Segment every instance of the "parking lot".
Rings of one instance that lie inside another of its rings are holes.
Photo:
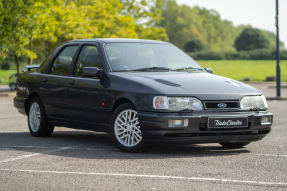
[[[120,152],[111,142],[108,134],[83,131],[57,127],[51,137],[45,138],[32,137],[28,131],[26,116],[19,114],[13,105],[13,97],[0,97],[0,190],[133,190],[287,190],[287,125],[286,114],[287,100],[268,101],[269,110],[274,113],[274,122],[271,133],[261,141],[252,143],[244,148],[240,149],[224,149],[218,144],[186,145],[156,145],[149,152],[133,154]]]

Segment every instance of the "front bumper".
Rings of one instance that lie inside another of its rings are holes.
[[[150,143],[168,142],[181,143],[228,143],[251,142],[260,140],[270,132],[273,119],[273,114],[268,111],[252,112],[221,112],[212,111],[214,112],[199,111],[201,112],[183,113],[182,114],[176,113],[166,113],[144,112],[138,112],[139,119],[143,138],[145,142]],[[248,127],[236,128],[230,128],[226,127],[222,128],[208,128],[208,118],[213,117],[235,117],[247,117],[248,123]],[[188,125],[185,127],[169,127],[168,122],[169,119],[188,119]],[[271,120],[270,124],[261,124],[261,118],[264,116],[269,116]]]

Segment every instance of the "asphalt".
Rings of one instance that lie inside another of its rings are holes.
[[[144,153],[122,153],[112,144],[108,134],[76,130],[56,126],[53,136],[44,138],[32,137],[29,132],[27,122],[27,117],[17,112],[13,105],[13,97],[0,97],[0,191],[15,190],[27,190],[32,191],[47,190],[51,191],[66,190],[120,190],[127,191],[140,190],[157,190],[170,191],[177,190],[181,191],[188,190],[208,191],[213,190],[224,191],[269,190],[287,190],[287,139],[286,112],[287,100],[268,101],[269,110],[274,113],[274,123],[271,131],[263,140],[252,143],[241,149],[224,149],[218,144],[172,145],[156,145],[150,150]]]
[[[276,83],[274,82],[247,82],[247,84],[252,86],[262,91],[265,96],[267,100],[287,100],[287,84],[286,82],[282,82],[281,85],[281,96],[279,97],[277,96],[277,92]],[[12,97],[16,96],[16,92],[15,91],[11,91],[9,86],[7,85],[0,85],[0,97]]]

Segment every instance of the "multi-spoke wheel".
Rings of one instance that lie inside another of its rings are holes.
[[[43,137],[50,136],[53,132],[54,128],[55,127],[48,123],[48,122],[46,118],[46,114],[45,113],[44,108],[39,98],[35,97],[30,101],[28,113],[28,124],[30,132],[33,136],[39,137]]]
[[[29,125],[31,129],[33,132],[37,132],[39,129],[40,124],[41,120],[41,116],[40,113],[41,115],[39,104],[36,102],[35,102],[30,106],[29,117]]]
[[[127,152],[141,152],[147,149],[148,147],[144,142],[142,136],[139,120],[138,119],[136,110],[135,110],[133,105],[129,103],[125,103],[117,108],[114,113],[112,117],[111,122],[110,133],[116,146],[122,151]]]

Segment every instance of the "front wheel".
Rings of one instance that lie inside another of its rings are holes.
[[[111,119],[110,132],[113,141],[117,148],[124,152],[142,152],[148,149],[149,145],[145,144],[142,137],[142,134],[138,118],[137,113],[134,107],[131,103],[125,103],[117,108],[114,112]]]
[[[229,148],[241,148],[249,144],[251,142],[245,142],[241,143],[218,143],[224,147]]]
[[[54,128],[54,126],[50,124],[47,120],[43,105],[42,104],[39,98],[35,97],[30,101],[28,113],[28,124],[30,132],[33,136],[38,137],[46,137],[50,136],[53,132]]]

